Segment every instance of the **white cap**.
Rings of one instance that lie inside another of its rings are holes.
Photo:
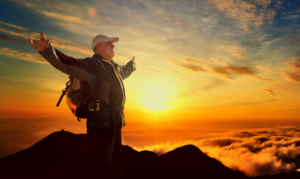
[[[117,37],[113,37],[111,38],[104,35],[97,35],[92,41],[92,51],[96,45],[101,42],[107,42],[112,41],[110,42],[114,43],[119,41],[119,38]]]

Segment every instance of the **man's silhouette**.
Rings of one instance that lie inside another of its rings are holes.
[[[102,178],[108,178],[110,172],[117,176],[124,176],[124,171],[121,162],[121,129],[125,124],[124,116],[125,92],[123,81],[126,78],[135,70],[135,65],[134,58],[125,65],[121,66],[115,63],[112,59],[114,55],[114,43],[119,41],[119,37],[110,38],[104,35],[99,35],[94,38],[92,42],[92,48],[95,54],[91,57],[81,59],[77,59],[66,55],[51,46],[50,42],[45,37],[42,31],[41,34],[41,40],[28,37],[29,42],[33,49],[37,51],[52,65],[59,70],[65,73],[85,82],[88,87],[88,93],[92,101],[89,101],[90,110],[90,114],[87,120],[87,134],[90,140],[86,154],[92,158],[90,172]],[[94,60],[98,61],[96,66]]]

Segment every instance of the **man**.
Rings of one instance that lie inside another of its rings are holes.
[[[88,99],[94,99],[89,101],[90,110],[90,114],[87,120],[87,134],[90,140],[86,154],[92,157],[91,162],[90,172],[102,178],[108,178],[110,169],[115,176],[124,176],[124,171],[121,162],[121,129],[125,124],[123,109],[125,101],[125,91],[123,81],[126,78],[135,70],[135,65],[134,58],[125,65],[121,66],[113,62],[114,50],[114,43],[119,41],[119,37],[110,38],[104,35],[97,35],[92,41],[92,48],[95,54],[91,57],[80,59],[76,59],[66,55],[58,50],[53,48],[42,32],[41,33],[41,40],[35,39],[28,37],[29,42],[33,49],[37,51],[52,65],[59,70],[78,79],[83,81],[87,84],[89,96]]]

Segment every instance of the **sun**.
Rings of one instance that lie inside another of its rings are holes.
[[[170,84],[169,86],[167,81],[153,81],[142,85],[141,95],[140,99],[142,104],[144,108],[155,111],[166,110],[170,108],[171,107],[172,97],[173,93],[174,95],[174,89],[173,89]]]

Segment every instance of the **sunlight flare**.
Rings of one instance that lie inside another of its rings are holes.
[[[150,110],[155,111],[166,110],[171,108],[172,101],[172,97],[174,94],[175,89],[167,82],[169,81],[159,81],[155,80],[157,81],[150,81],[145,84],[141,85],[142,91],[140,99],[142,101],[140,101],[143,107]]]

